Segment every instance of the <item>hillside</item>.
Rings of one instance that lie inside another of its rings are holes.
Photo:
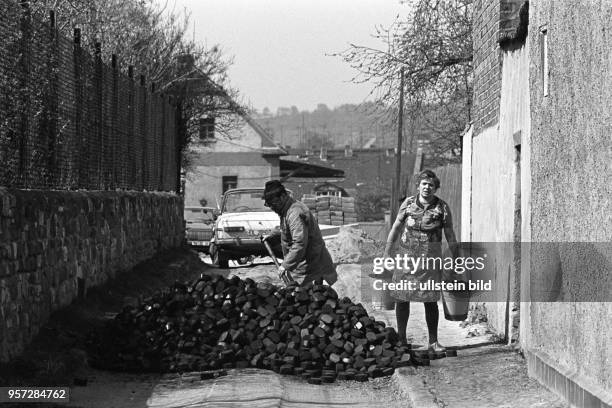
[[[397,134],[396,122],[390,119],[385,121],[375,119],[385,116],[383,106],[377,106],[373,103],[365,103],[360,105],[347,104],[331,109],[324,104],[320,104],[314,111],[300,111],[294,106],[290,108],[278,108],[276,113],[272,114],[268,109],[253,115],[257,122],[271,134],[278,143],[295,148],[307,148],[315,146],[342,147],[349,145],[354,148],[363,147],[395,147]],[[415,139],[426,138],[423,132],[417,132]],[[407,143],[409,139],[408,132],[404,132]]]

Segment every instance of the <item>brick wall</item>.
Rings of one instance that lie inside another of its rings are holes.
[[[519,11],[524,2],[523,0],[475,0],[474,5],[473,36],[474,95],[472,116],[474,121],[474,135],[479,134],[482,129],[496,124],[499,119],[499,109],[501,86],[501,70],[502,62],[499,41],[515,34],[519,16]]]
[[[501,86],[501,53],[498,43],[500,12],[500,0],[475,0],[474,5],[473,37],[474,95],[473,106],[474,134],[478,135],[482,129],[497,123],[499,116],[499,106]]]
[[[76,297],[85,296],[87,290],[155,255],[160,250],[180,246],[184,238],[182,198],[170,193],[108,192],[79,192],[24,190],[11,190],[0,188],[0,360],[4,361],[16,355],[37,333],[52,312],[71,303]]]

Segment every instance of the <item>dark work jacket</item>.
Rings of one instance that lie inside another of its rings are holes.
[[[337,274],[331,257],[326,247],[317,222],[307,206],[290,197],[281,211],[280,218],[281,242],[284,258],[282,265],[300,282],[305,283],[322,277],[330,286],[337,281]]]

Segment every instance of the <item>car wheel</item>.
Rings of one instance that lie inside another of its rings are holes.
[[[211,243],[210,248],[210,253],[212,262],[220,268],[223,269],[227,269],[229,266],[229,260],[223,253],[216,245]]]

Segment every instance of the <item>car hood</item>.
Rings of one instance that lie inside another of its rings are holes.
[[[201,230],[211,230],[213,227],[213,223],[207,223],[194,222],[190,222],[186,223],[186,229]]]
[[[219,216],[217,223],[218,227],[231,226],[243,226],[246,228],[253,230],[268,230],[280,225],[280,218],[275,212],[244,212],[242,213],[225,213]]]

